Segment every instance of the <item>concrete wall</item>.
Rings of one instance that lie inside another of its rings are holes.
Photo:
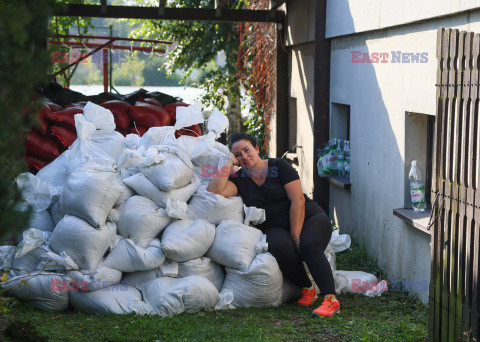
[[[327,0],[327,37],[330,38],[353,33],[360,33],[366,31],[385,28],[410,23],[415,21],[433,18],[441,16],[450,15],[460,12],[480,8],[480,4],[478,0],[432,0],[428,1],[414,0],[405,0],[401,1],[395,0]]]
[[[411,160],[426,158],[424,145],[416,148],[416,141],[421,142],[425,138],[417,135],[422,130],[423,120],[409,118],[407,112],[435,115],[435,91],[437,60],[435,54],[438,27],[450,27],[468,31],[480,32],[480,11],[464,14],[371,32],[362,33],[332,39],[331,66],[331,103],[350,105],[351,175],[351,192],[330,186],[330,211],[342,230],[351,230],[354,236],[365,243],[370,253],[378,259],[380,265],[387,273],[390,281],[405,281],[412,290],[418,293],[423,301],[428,301],[428,283],[430,275],[430,236],[413,228],[392,215],[392,210],[408,204],[408,165]],[[344,12],[330,10],[329,24],[343,20],[344,26],[348,18],[356,27],[358,22],[364,20],[362,14],[349,12],[347,7]],[[370,56],[374,53],[389,53],[385,63],[352,63],[352,51],[359,51]],[[392,51],[406,53],[424,53],[424,63],[392,63]],[[332,32],[336,29],[334,24],[328,31]],[[366,2],[367,6],[375,2]],[[382,8],[385,1],[380,1]],[[419,11],[424,6],[419,4]]]
[[[309,196],[313,196],[313,179],[315,170],[312,158],[313,154],[313,125],[314,115],[313,110],[314,58],[315,0],[305,0],[303,1],[293,1],[288,3],[287,8],[288,19],[286,33],[286,41],[285,45],[289,52],[290,97],[296,99],[297,126],[296,129],[296,145],[301,147],[297,148],[298,170],[301,178],[303,190]]]

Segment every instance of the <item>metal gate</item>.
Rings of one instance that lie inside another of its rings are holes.
[[[438,62],[436,91],[437,109],[435,135],[435,146],[433,156],[433,178],[432,191],[435,198],[433,207],[434,223],[434,232],[432,244],[432,267],[430,287],[429,341],[480,341],[479,336],[479,254],[480,190],[477,190],[480,182],[480,166],[479,153],[480,145],[479,96],[479,66],[480,34],[442,28],[437,31],[437,54]]]

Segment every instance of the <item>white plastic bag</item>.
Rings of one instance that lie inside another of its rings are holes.
[[[246,272],[242,272],[236,269],[226,267],[226,275],[224,284],[222,290],[228,289],[233,291],[233,305],[240,307],[263,306],[276,306],[281,304],[282,298],[283,277],[276,260],[270,253],[262,253],[255,258]]]
[[[49,189],[48,183],[39,179],[34,175],[30,173],[22,173],[16,178],[16,182],[18,189],[22,192],[22,196],[25,202],[27,202],[32,208],[36,213],[46,210],[50,205],[52,201],[52,195]]]
[[[379,283],[375,275],[371,274],[361,271],[343,271],[339,270],[334,272],[336,282],[335,284],[337,293],[348,292],[360,294],[365,294],[366,291],[371,289],[371,288]]]
[[[253,207],[248,207],[244,204],[243,206],[245,215],[244,224],[245,225],[249,225],[251,224],[256,225],[260,224],[264,222],[266,218],[265,211],[264,209]]]
[[[165,255],[162,250],[160,241],[156,239],[149,243],[146,249],[143,248],[137,245],[130,239],[121,239],[115,246],[105,259],[104,266],[122,271],[123,272],[130,272],[151,270],[160,266],[165,260]]]
[[[225,272],[224,268],[220,265],[214,262],[210,258],[204,257],[194,259],[186,262],[178,263],[178,277],[181,278],[186,277],[192,275],[201,276],[209,280],[214,284],[218,291],[220,291],[224,282],[225,276]]]
[[[89,223],[75,216],[66,215],[58,224],[55,229],[50,240],[50,245],[53,251],[57,253],[64,251],[70,256],[81,269],[90,270],[96,269],[105,253],[116,237],[116,226],[113,222],[108,222],[103,226],[98,229],[93,228]]]
[[[215,226],[203,220],[179,220],[171,223],[164,231],[162,237],[162,248],[169,259],[178,262],[182,262],[198,258],[204,255],[213,243],[215,236]]]
[[[145,302],[154,309],[156,314],[166,317],[180,314],[184,312],[193,313],[203,310],[213,310],[219,301],[219,293],[213,284],[208,280],[202,277],[196,276],[191,276],[183,278],[171,278],[165,277],[156,279],[141,285],[138,287],[142,293]]]
[[[4,282],[0,283],[1,288],[5,291],[6,294],[14,296],[26,304],[35,308],[50,311],[61,311],[66,309],[69,304],[69,278],[61,274],[46,272],[34,272],[29,275],[27,274],[14,277]]]
[[[229,122],[227,116],[222,113],[216,108],[214,108],[211,113],[209,117],[207,122],[207,126],[208,130],[215,133],[217,139],[218,138],[219,138],[222,133],[226,130],[229,124]]]
[[[120,216],[117,225],[118,233],[125,238],[133,240],[137,245],[143,248],[147,248],[148,244],[154,240],[160,232],[164,230],[171,220],[164,209],[158,206],[148,198],[140,196],[133,196],[127,200],[120,210]]]
[[[262,252],[264,246],[258,246],[259,242],[266,244],[263,233],[258,229],[244,225],[242,223],[234,221],[225,221],[217,226],[214,241],[206,256],[210,258],[219,264],[243,271],[247,271],[251,263],[257,255]]]
[[[187,219],[202,219],[211,223],[217,225],[226,220],[234,220],[239,222],[243,222],[244,211],[243,208],[243,202],[240,196],[226,198],[221,195],[214,194],[206,190],[206,186],[202,185],[192,197],[188,204],[187,215]]]
[[[339,229],[332,231],[332,235],[329,244],[330,245],[333,252],[336,253],[343,251],[349,248],[351,244],[351,237],[347,234],[340,234]]]
[[[152,147],[160,145],[167,145],[176,146],[175,129],[171,126],[164,126],[162,127],[153,127],[149,128],[147,132],[143,135],[138,143],[138,146],[143,146],[146,148]]]
[[[142,301],[142,295],[136,288],[121,284],[116,284],[94,291],[89,292],[77,291],[70,292],[70,298],[72,306],[84,313],[99,315],[104,315],[117,314],[117,315],[134,313],[133,303],[137,301]]]
[[[64,190],[60,199],[60,204],[65,213],[70,215],[74,215],[87,221],[94,227],[99,227],[104,225],[109,214],[113,208],[123,189],[118,176],[114,168],[110,166],[88,163],[74,171],[67,179]]]
[[[176,130],[187,127],[204,122],[204,116],[201,109],[201,105],[198,103],[194,103],[188,107],[180,106],[176,107],[176,122],[174,126]]]

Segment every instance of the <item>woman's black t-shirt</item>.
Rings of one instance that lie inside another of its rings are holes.
[[[264,183],[259,186],[250,178],[248,170],[242,168],[228,178],[235,184],[238,190],[238,194],[242,197],[245,205],[265,209],[266,221],[257,227],[263,230],[274,227],[290,229],[290,221],[289,216],[291,203],[285,190],[284,185],[299,179],[298,173],[286,160],[278,158],[267,159],[268,163],[268,168],[262,172],[266,172],[266,177]],[[314,210],[323,212],[321,208],[304,194],[306,203],[306,218],[311,211]]]

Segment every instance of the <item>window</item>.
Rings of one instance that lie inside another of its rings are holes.
[[[330,138],[337,138],[341,139],[343,144],[343,140],[350,140],[350,106],[342,104],[335,103],[331,103],[331,109]]]

